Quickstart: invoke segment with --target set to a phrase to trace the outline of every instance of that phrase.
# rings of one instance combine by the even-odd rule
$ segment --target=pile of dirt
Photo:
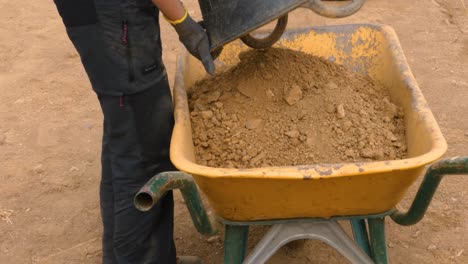
[[[188,91],[194,142],[198,163],[214,167],[247,168],[266,166],[280,166],[364,161],[401,159],[406,157],[406,148],[403,110],[390,101],[389,94],[385,87],[365,76],[350,72],[343,67],[318,57],[296,51],[284,49],[270,49],[265,51],[248,51],[239,54],[240,63],[213,77],[198,82]]]

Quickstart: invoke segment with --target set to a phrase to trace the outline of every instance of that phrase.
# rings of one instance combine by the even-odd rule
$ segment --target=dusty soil
[[[61,22],[51,1],[16,1],[0,0],[0,107],[0,241],[0,263],[100,263],[100,222],[98,200],[100,138],[102,118],[99,107],[76,53],[66,36]],[[449,144],[447,156],[466,155],[468,147],[468,78],[468,18],[460,1],[446,0],[385,1],[374,0],[367,2],[361,11],[353,17],[337,20],[321,18],[307,10],[296,10],[290,18],[289,28],[342,23],[381,23],[391,25],[397,33],[414,74]],[[453,176],[443,180],[425,218],[419,224],[409,227],[398,226],[388,220],[387,235],[390,263],[468,263],[468,207],[467,196],[468,184],[465,176]],[[195,231],[178,192],[176,198],[176,242],[179,254],[190,254],[202,256],[208,264],[222,263],[222,246],[218,239],[208,241]],[[337,253],[320,243],[309,242],[300,247],[285,247],[274,256],[269,263],[345,263]],[[176,56],[179,46],[175,32],[162,20],[164,60],[171,78],[174,74]],[[251,231],[251,246],[262,236],[263,228],[258,228]],[[408,206],[419,182],[416,182],[402,203],[403,208]],[[185,1],[195,17],[199,17],[196,0]]]
[[[320,163],[337,163],[347,161],[390,160],[405,157],[406,151],[403,116],[403,111],[390,101],[389,93],[384,86],[373,81],[369,77],[353,73],[341,66],[320,58],[297,51],[276,48],[265,51],[250,51],[239,53],[240,63],[216,76],[201,81],[190,88],[189,99],[191,110],[191,118],[197,157],[200,164],[216,167],[241,168],[273,166],[302,165]]]

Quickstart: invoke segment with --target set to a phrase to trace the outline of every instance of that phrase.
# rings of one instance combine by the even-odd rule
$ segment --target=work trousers
[[[133,206],[133,199],[138,190],[150,179],[159,172],[175,170],[169,159],[169,151],[170,139],[174,122],[172,101],[167,77],[163,77],[156,85],[139,93],[122,96],[98,95],[104,118],[102,149],[102,177],[100,187],[100,202],[103,225],[103,264],[174,264],[176,260],[176,252],[173,237],[173,193],[169,192],[161,198],[154,208],[147,212],[140,212]]]

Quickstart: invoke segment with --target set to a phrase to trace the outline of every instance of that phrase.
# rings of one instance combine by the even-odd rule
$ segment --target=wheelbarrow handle
[[[422,219],[443,177],[446,175],[468,174],[468,157],[454,157],[437,161],[429,167],[413,202],[410,208],[407,212],[395,211],[389,216],[398,224],[407,226],[416,224]]]
[[[218,232],[213,226],[205,210],[196,185],[191,175],[177,171],[171,172],[163,172],[158,174],[148,181],[135,196],[134,200],[134,204],[137,209],[141,211],[149,211],[167,191],[178,189],[180,189],[181,192],[194,224],[199,233],[206,235],[214,235]]]
[[[349,4],[342,6],[336,6],[325,4],[323,0],[309,0],[301,6],[310,9],[322,16],[333,18],[340,18],[349,16],[357,12],[361,8],[365,1],[366,0],[349,0]],[[345,1],[343,0],[333,0],[336,1]],[[331,0],[324,0],[327,1]]]

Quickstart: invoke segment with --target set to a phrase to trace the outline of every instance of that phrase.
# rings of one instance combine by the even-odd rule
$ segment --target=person
[[[166,193],[152,210],[144,213],[137,210],[133,205],[133,196],[148,180],[159,172],[175,170],[169,158],[169,145],[174,122],[172,100],[166,72],[162,59],[162,50],[159,26],[159,10],[163,13],[166,19],[176,30],[180,40],[191,54],[201,60],[207,72],[213,74],[214,66],[210,51],[208,36],[204,29],[189,16],[187,10],[179,0],[54,0],[56,6],[65,26],[67,34],[80,56],[83,65],[99,101],[104,117],[101,161],[102,165],[102,175],[100,185],[100,206],[103,225],[102,248],[104,264],[148,264],[201,263],[197,257],[177,258],[173,237],[173,192]]]

